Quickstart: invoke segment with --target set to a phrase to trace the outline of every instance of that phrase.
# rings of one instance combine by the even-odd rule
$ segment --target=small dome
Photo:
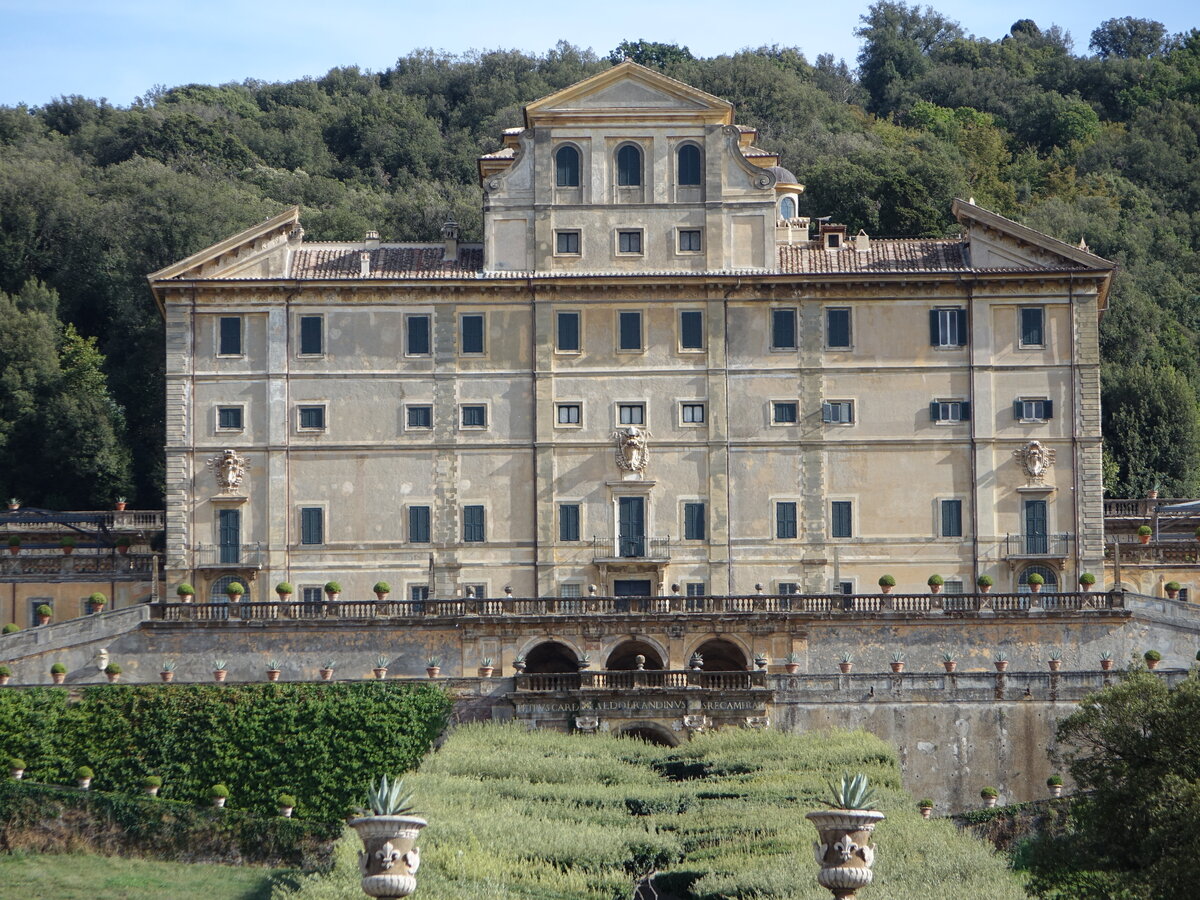
[[[798,178],[792,172],[781,166],[768,166],[766,170],[774,174],[779,184],[799,184]]]

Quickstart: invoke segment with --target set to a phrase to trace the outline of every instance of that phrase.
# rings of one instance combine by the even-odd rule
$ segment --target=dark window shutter
[[[1053,401],[1048,399],[1044,401],[1044,407],[1045,419],[1049,419],[1053,418]]]
[[[964,400],[961,404],[961,418],[964,422],[970,420],[971,416],[971,404]]]
[[[1013,415],[1016,420],[1021,420],[1023,417],[1023,400],[1018,399],[1013,402]]]
[[[322,343],[322,321],[320,316],[301,316],[300,321],[300,354],[319,354],[323,352]]]
[[[702,312],[697,310],[685,310],[680,313],[680,321],[681,335],[680,344],[683,349],[701,349],[703,345],[703,319]]]
[[[319,508],[303,508],[301,512],[301,528],[302,532],[301,543],[310,545],[323,543],[323,510]]]
[[[930,332],[930,341],[932,346],[940,346],[939,316],[939,312],[936,308],[929,312]]]
[[[462,342],[461,353],[484,353],[484,334],[483,327],[485,318],[481,315],[464,315],[461,320]]]
[[[558,350],[563,351],[576,351],[580,350],[579,333],[579,314],[575,312],[560,312],[557,317],[558,327]]]
[[[772,314],[772,348],[777,349],[794,349],[796,345],[795,311],[791,309],[773,309]]]
[[[407,354],[412,355],[423,355],[430,353],[430,321],[428,316],[410,316],[407,320]]]
[[[562,504],[560,508],[560,541],[578,541],[580,530],[580,507],[576,504]]]
[[[934,422],[940,421],[940,403],[937,401],[932,401],[929,406],[930,419]]]
[[[430,539],[430,508],[426,506],[414,506],[409,508],[409,541],[415,543],[428,543]]]
[[[968,342],[967,310],[963,309],[956,310],[957,322],[957,337],[959,346],[965,346]]]

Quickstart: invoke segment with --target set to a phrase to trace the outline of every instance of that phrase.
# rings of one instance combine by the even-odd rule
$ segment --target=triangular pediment
[[[955,199],[952,212],[969,234],[972,269],[1059,269],[1063,268],[1111,271],[1116,267],[1114,263],[1092,253],[1085,247],[1076,246],[1057,239],[966,201]]]
[[[288,240],[297,232],[299,221],[299,206],[294,206],[281,213],[147,276],[152,286],[161,281],[200,278],[208,279],[217,278],[258,277],[273,273],[265,270],[276,268],[270,262],[285,252]]]
[[[660,117],[666,114],[728,124],[732,122],[733,104],[628,60],[609,69],[530,104],[525,109],[526,123],[531,127],[544,120],[568,120],[575,117],[586,118],[596,114],[652,115]]]

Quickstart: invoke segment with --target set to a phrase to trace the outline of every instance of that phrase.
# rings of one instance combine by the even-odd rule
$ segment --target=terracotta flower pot
[[[980,593],[985,594],[991,593],[992,585],[990,584],[986,584],[982,585],[976,585]]]
[[[931,819],[932,807],[920,807],[920,811],[922,818],[927,819]]]
[[[385,601],[388,596],[388,592],[379,592],[375,592],[378,601],[381,602]]]
[[[109,683],[116,683],[120,678],[121,673],[105,673]]]
[[[430,678],[435,678],[439,676],[440,672],[440,667],[436,666],[427,666],[426,669],[427,676]]]
[[[1141,544],[1149,544],[1151,537],[1151,535],[1138,535],[1138,538]]]
[[[479,677],[485,678],[489,678],[493,675],[494,667],[492,666],[479,666],[478,673]]]
[[[1048,661],[1049,671],[1056,672],[1060,670],[1062,662],[1060,659],[1050,659]]]
[[[842,674],[849,674],[852,668],[852,663],[842,662],[838,664],[838,668]]]
[[[997,806],[998,801],[998,797],[987,797],[983,798],[984,808],[993,808]]]
[[[955,672],[957,665],[957,661],[943,661],[943,665],[947,673],[951,673]]]
[[[797,674],[800,668],[800,663],[785,663],[785,671],[789,674]]]
[[[51,616],[38,614],[37,619],[39,625],[45,625],[49,623],[51,619]]]
[[[359,862],[362,875],[361,888],[367,896],[381,898],[400,898],[410,896],[416,889],[415,874],[420,861],[419,849],[414,846],[420,831],[428,824],[425,819],[408,816],[367,816],[350,820],[348,824],[358,833],[365,849],[359,853]]]
[[[1029,583],[1029,588],[1032,593],[1040,593],[1043,584]]]
[[[814,845],[814,855],[821,868],[817,877],[818,884],[832,891],[835,897],[852,897],[855,891],[870,884],[873,877],[872,868],[875,850],[870,841],[875,825],[885,819],[884,813],[872,810],[828,810],[807,813],[805,817],[814,823],[820,838]]]
[[[10,546],[9,549],[10,554],[14,556],[18,555],[20,551],[20,546]]]
[[[1100,666],[1103,671],[1109,671],[1113,669],[1114,664],[1114,660],[1110,659],[1100,659]]]
[[[53,684],[63,684],[65,681],[66,673],[51,673],[51,676]]]
[[[129,546],[123,545],[118,545],[117,548],[119,554],[123,556],[127,555],[129,552]]]
[[[898,673],[902,672],[905,666],[905,662],[892,662],[889,664],[893,673]]]
[[[372,669],[375,679],[382,680],[386,678],[387,671],[387,667],[375,667]]]
[[[933,594],[940,594],[943,589],[943,585],[929,585],[930,593]]]
[[[997,672],[1005,672],[1008,667],[1008,660],[995,660],[994,665]]]
[[[223,682],[226,680],[227,670],[220,669],[222,670],[213,670],[214,681],[219,682]]]
[[[331,668],[323,668],[319,670],[320,679],[324,681],[332,681],[333,671],[335,671]]]
[[[73,547],[67,546],[65,547],[61,547],[62,552],[66,557],[72,554],[75,548]]]
[[[1178,589],[1166,589],[1166,594],[1169,599],[1176,600],[1180,592]]]
[[[174,675],[174,671],[160,671],[160,677],[161,681],[165,683],[169,683],[173,681]]]
[[[1051,785],[1049,789],[1052,797],[1057,798],[1061,798],[1063,790],[1063,785]]]
[[[1150,670],[1155,670],[1158,666],[1161,660],[1155,660],[1151,659],[1146,661],[1147,667]]]
[[[279,806],[279,814],[281,817],[285,817],[289,818],[292,817],[294,807],[290,806]]]
[[[113,505],[115,505],[115,511],[124,511],[126,508],[126,502],[117,502]]]
[[[7,675],[0,675],[0,686],[4,686],[8,684],[10,680],[11,676]]]
[[[274,669],[268,669],[266,674],[269,682],[277,682],[279,679],[282,670]]]
[[[889,594],[893,592],[894,586],[892,585],[881,585],[881,590],[883,594]]]

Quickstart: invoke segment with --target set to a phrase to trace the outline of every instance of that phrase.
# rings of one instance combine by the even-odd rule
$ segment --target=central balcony
[[[209,569],[219,568],[238,569],[262,569],[264,562],[264,552],[261,543],[252,544],[225,544],[211,545],[197,544],[194,550],[196,568]]]
[[[633,562],[640,563],[665,564],[670,560],[670,537],[603,538],[594,537],[592,543],[594,564],[608,565]]]
[[[1057,534],[1007,534],[1004,543],[1004,555],[1006,559],[1013,560],[1027,559],[1032,560],[1042,560],[1065,559],[1070,555],[1073,536],[1070,532]]]

